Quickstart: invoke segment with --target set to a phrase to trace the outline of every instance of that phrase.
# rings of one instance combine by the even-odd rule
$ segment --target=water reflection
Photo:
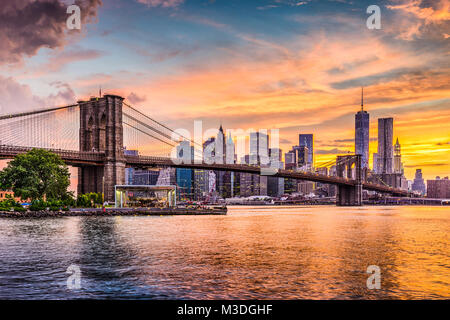
[[[450,298],[450,293],[450,240],[448,235],[450,217],[445,207],[402,207],[390,208],[374,207],[352,208],[320,207],[234,207],[227,216],[193,217],[123,217],[101,218],[97,217],[32,220],[12,220],[0,219],[0,298],[109,298],[274,299],[333,299]],[[67,277],[65,270],[71,264],[80,265],[82,272],[82,289],[74,291],[68,290],[65,285]],[[382,273],[381,290],[368,290],[366,286],[367,275],[366,270],[369,265],[379,265]]]
[[[138,297],[143,297],[151,298],[155,296],[149,292],[137,292],[134,287],[139,287],[140,283],[139,281],[140,267],[142,260],[138,261],[138,254],[136,248],[129,244],[128,238],[133,237],[133,233],[129,234],[120,233],[117,224],[120,223],[120,217],[89,217],[80,220],[81,245],[78,263],[82,269],[83,288],[82,293],[93,296],[101,296],[105,298],[125,298],[130,295],[138,295]]]

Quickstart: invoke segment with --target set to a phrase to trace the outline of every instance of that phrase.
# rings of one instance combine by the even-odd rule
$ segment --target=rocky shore
[[[28,211],[24,212],[4,211],[0,211],[0,218],[35,218],[58,217],[85,216],[87,217],[92,216],[102,216],[106,217],[117,216],[166,216],[189,215],[227,215],[227,207],[216,207],[214,208],[166,208],[162,209],[156,208],[122,209],[106,209],[105,211],[101,209],[72,209],[68,211]]]

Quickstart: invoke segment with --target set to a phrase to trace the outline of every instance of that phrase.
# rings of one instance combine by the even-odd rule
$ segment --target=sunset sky
[[[365,108],[370,114],[371,157],[376,150],[377,117],[394,117],[394,141],[398,137],[401,144],[407,179],[413,179],[415,168],[421,168],[426,179],[450,175],[450,0],[360,0],[102,0],[67,1],[59,0],[1,0],[0,8],[0,113],[15,113],[24,110],[68,104],[97,95],[101,85],[103,92],[121,95],[133,106],[173,128],[192,128],[194,120],[203,120],[204,128],[217,128],[221,123],[225,129],[280,129],[281,148],[285,152],[298,143],[298,133],[314,133],[316,158],[319,163],[354,149],[354,115],[360,108],[360,87],[365,87]],[[78,31],[66,29],[66,6],[74,2],[82,6],[82,30]],[[374,4],[381,7],[381,30],[370,30],[366,27],[367,7]]]

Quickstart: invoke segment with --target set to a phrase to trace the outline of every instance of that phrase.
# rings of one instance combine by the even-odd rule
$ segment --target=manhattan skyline
[[[297,143],[299,133],[314,133],[315,163],[319,164],[354,149],[354,115],[360,108],[360,87],[364,85],[364,109],[370,113],[370,128],[369,167],[377,147],[377,118],[394,117],[394,141],[399,138],[402,145],[402,160],[405,164],[405,175],[412,180],[416,169],[421,168],[426,179],[448,175],[450,152],[448,124],[450,120],[449,77],[449,1],[380,1],[382,25],[380,30],[366,29],[366,8],[372,1],[301,1],[250,1],[242,2],[230,1],[162,1],[85,1],[86,8],[81,31],[64,30],[65,17],[52,16],[47,12],[33,12],[33,17],[20,26],[5,18],[8,45],[0,50],[0,91],[4,97],[0,104],[0,114],[73,103],[98,93],[100,86],[104,92],[122,95],[135,106],[175,128],[191,128],[194,120],[203,120],[206,128],[217,128],[221,124],[227,128],[280,128],[280,147],[286,152]],[[19,31],[32,30],[39,17],[48,19],[48,27],[60,27],[22,36]],[[17,6],[27,7],[31,1],[8,1],[0,17],[10,15]],[[66,1],[49,1],[62,7]]]

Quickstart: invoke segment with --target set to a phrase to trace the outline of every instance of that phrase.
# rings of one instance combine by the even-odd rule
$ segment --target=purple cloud
[[[142,102],[146,100],[146,97],[144,96],[140,96],[133,92],[132,92],[128,95],[127,99],[133,104],[137,104]]]
[[[39,108],[68,105],[76,102],[76,96],[74,90],[66,83],[60,82],[56,82],[49,84],[55,88],[57,92],[46,97],[39,97],[33,94],[29,86],[21,84],[11,77],[7,78],[0,76],[0,95],[2,98],[0,109],[0,114],[12,114]]]
[[[0,41],[2,44],[0,47],[0,64],[20,62],[24,56],[32,56],[36,54],[41,47],[53,48],[63,47],[69,34],[66,27],[67,13],[67,5],[61,0],[2,0],[0,11]],[[81,14],[82,23],[86,23],[96,16],[98,7],[102,4],[101,0],[77,0],[73,2],[81,8],[82,16]]]

